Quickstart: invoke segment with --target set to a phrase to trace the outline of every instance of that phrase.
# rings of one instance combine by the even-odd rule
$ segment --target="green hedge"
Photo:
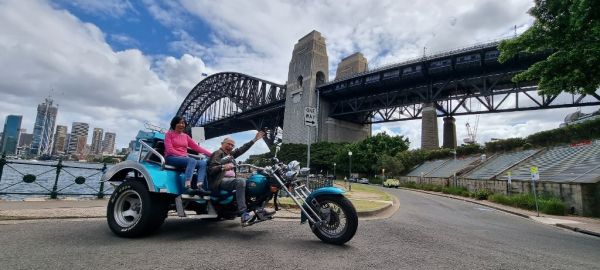
[[[506,205],[529,210],[534,210],[536,209],[534,196],[530,194],[520,194],[509,196],[501,194],[493,194],[489,196],[489,200],[501,204]],[[547,214],[554,215],[566,215],[566,207],[565,203],[558,198],[546,195],[538,198],[538,204],[540,212]]]

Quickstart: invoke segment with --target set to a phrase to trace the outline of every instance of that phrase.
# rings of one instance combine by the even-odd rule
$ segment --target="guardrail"
[[[111,193],[106,193],[104,182],[99,181],[100,177],[106,172],[107,166],[105,162],[101,168],[95,168],[76,166],[64,165],[61,158],[57,164],[31,163],[7,160],[4,153],[0,159],[0,195],[46,195],[55,200],[59,195],[90,196],[94,196],[98,198],[102,198],[106,195],[111,195]],[[13,178],[10,180],[17,180],[4,187],[1,186],[3,178],[6,166],[11,169],[18,175],[22,177],[20,181]],[[49,184],[53,187],[45,186],[37,181],[40,176],[47,174],[55,171],[53,185],[50,180]],[[20,185],[32,185],[41,191],[11,191],[11,188]],[[90,191],[88,192],[65,192],[66,189],[76,185],[83,186],[78,190]],[[88,179],[93,179],[94,176],[98,176],[97,189],[94,183],[86,183]],[[49,167],[50,169],[39,172],[33,172],[35,167]],[[18,169],[15,165],[27,165],[28,172]],[[80,175],[84,171],[92,171],[92,174],[86,176]],[[72,168],[78,170],[78,172],[73,172]],[[65,179],[64,175],[66,175],[68,179]],[[61,179],[61,172],[63,176]],[[27,190],[34,190],[29,188]]]

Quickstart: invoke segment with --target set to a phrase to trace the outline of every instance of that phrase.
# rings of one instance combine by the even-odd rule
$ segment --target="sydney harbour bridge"
[[[308,133],[303,121],[303,107],[317,107],[319,124],[310,134],[311,141],[354,141],[370,135],[370,124],[404,120],[423,119],[422,136],[434,137],[422,140],[422,148],[437,148],[437,117],[444,117],[444,146],[449,147],[457,144],[453,116],[474,114],[495,113],[600,105],[600,96],[597,92],[590,95],[578,94],[538,95],[536,81],[517,83],[511,81],[513,76],[548,56],[548,51],[532,54],[522,53],[502,64],[498,62],[498,42],[492,42],[418,58],[369,70],[366,66],[366,60],[360,53],[343,59],[338,68],[335,80],[327,81],[329,72],[325,43],[319,32],[314,31],[299,40],[294,49],[286,84],[278,84],[240,73],[228,72],[214,74],[201,81],[192,89],[179,108],[178,113],[192,126],[204,126],[206,138],[210,138],[242,131],[259,129],[263,127],[282,128],[284,142],[305,143]]]

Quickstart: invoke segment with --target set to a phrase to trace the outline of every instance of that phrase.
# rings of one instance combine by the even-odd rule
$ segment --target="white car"
[[[369,184],[369,180],[366,178],[361,178],[356,182],[363,184]]]

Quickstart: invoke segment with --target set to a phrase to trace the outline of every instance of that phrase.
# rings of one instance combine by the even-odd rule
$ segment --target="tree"
[[[550,95],[556,95],[564,91],[569,93],[592,94],[600,87],[600,1],[596,0],[535,0],[535,6],[529,10],[529,14],[536,18],[534,24],[520,36],[514,39],[503,41],[499,46],[500,53],[499,60],[502,64],[522,52],[535,53],[542,51],[552,51],[546,59],[533,64],[528,70],[516,75],[512,80],[516,82],[532,80],[538,80],[538,87],[541,94]]]
[[[336,154],[336,159],[342,165],[338,168],[347,170],[349,161],[348,152],[349,151],[353,152],[352,161],[352,172],[365,173],[372,175],[379,172],[381,168],[378,165],[378,161],[383,155],[394,156],[398,153],[405,151],[409,148],[409,140],[401,136],[391,136],[383,132],[359,142],[348,145]]]
[[[401,175],[401,174],[405,169],[405,168],[401,159],[396,157],[386,155],[382,155],[378,162],[378,167],[382,169],[385,169],[385,174],[389,177],[396,177]]]

